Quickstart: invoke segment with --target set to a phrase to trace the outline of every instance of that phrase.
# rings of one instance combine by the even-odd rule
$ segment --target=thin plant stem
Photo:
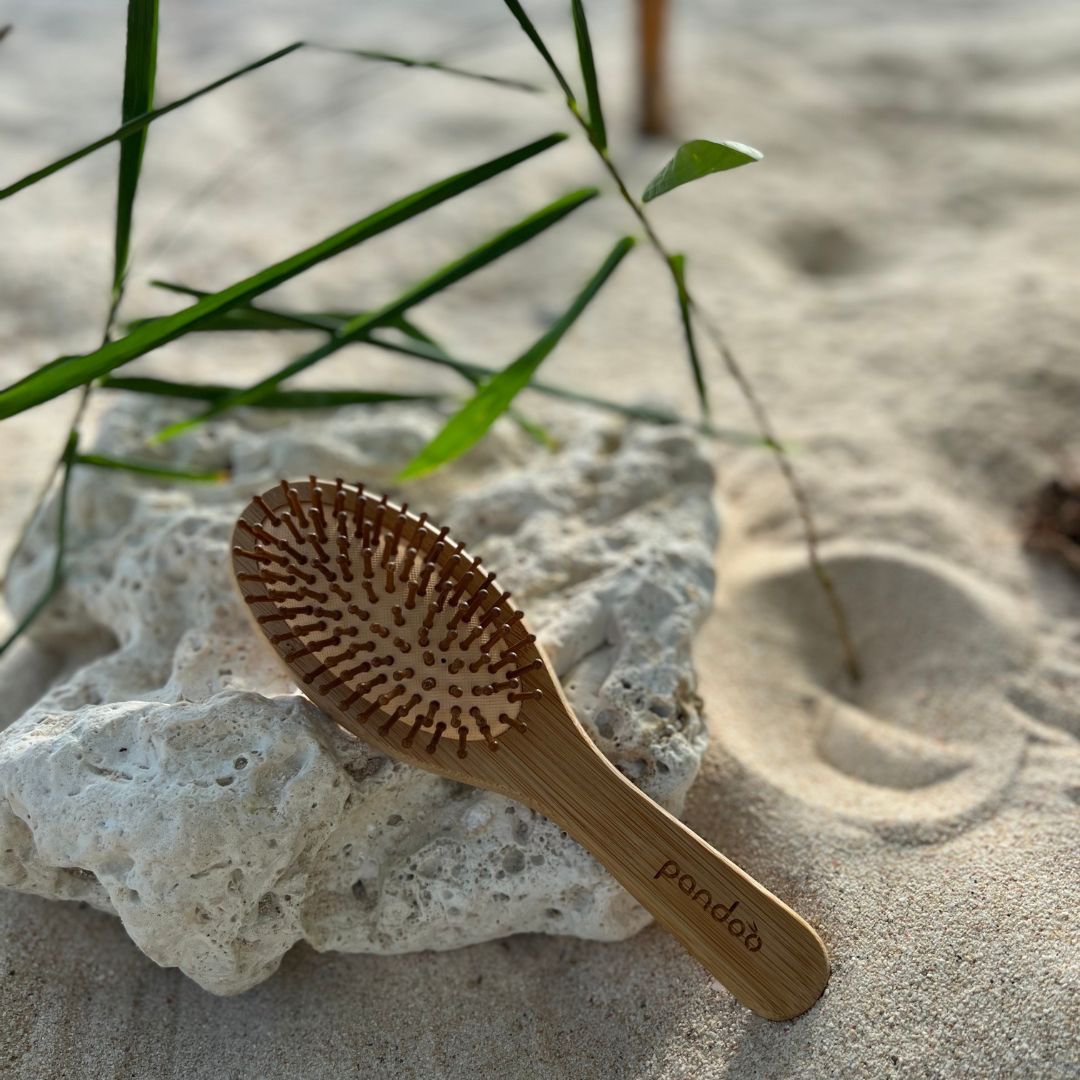
[[[844,669],[853,683],[861,680],[861,669],[847,614],[832,577],[820,556],[820,541],[809,496],[776,432],[769,413],[719,326],[706,316],[690,291],[684,275],[681,282],[677,262],[662,241],[641,204],[633,197],[605,145],[599,141],[568,83],[517,0],[504,0],[539,52],[565,94],[568,110],[583,131],[622,198],[637,220],[650,244],[662,260],[675,285],[676,293],[685,295],[688,313],[697,316],[720,355],[726,369],[746,404],[762,440],[771,452],[792,497],[800,522],[811,571],[818,582],[831,615],[843,655]],[[708,417],[707,399],[702,398],[702,405]]]
[[[771,453],[794,501],[802,529],[810,568],[820,587],[830,612],[843,654],[845,670],[853,684],[861,681],[862,671],[846,611],[832,576],[820,558],[820,539],[808,493],[797,473],[789,455],[777,436],[770,415],[737,360],[719,326],[710,319],[691,298],[691,305],[720,355],[727,371],[747,405],[757,428]]]
[[[33,623],[44,610],[57,592],[63,580],[68,504],[68,493],[71,474],[76,458],[79,436],[74,423],[65,444],[64,452],[50,477],[50,487],[58,469],[63,468],[58,510],[57,545],[48,584],[42,593],[4,641],[0,643],[0,656],[4,655],[7,651]],[[88,395],[84,393],[83,405]]]

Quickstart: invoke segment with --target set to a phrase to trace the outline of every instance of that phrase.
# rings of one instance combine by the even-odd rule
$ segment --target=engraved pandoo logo
[[[742,940],[747,949],[753,953],[762,949],[762,942],[754,922],[745,923],[742,918],[733,917],[740,904],[738,900],[726,906],[718,901],[714,901],[709,890],[698,885],[694,877],[688,873],[683,873],[676,861],[668,859],[654,875],[654,879],[667,879],[675,882],[677,888],[687,896],[691,903],[701,905],[703,912],[711,916],[716,922],[727,925],[729,932]]]

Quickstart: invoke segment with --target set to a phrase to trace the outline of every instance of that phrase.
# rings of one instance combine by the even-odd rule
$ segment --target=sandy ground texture
[[[828,560],[850,609],[867,678],[852,692],[801,554],[798,524],[770,459],[757,449],[717,446],[724,529],[717,610],[701,637],[697,658],[714,740],[688,806],[689,823],[813,921],[829,944],[835,971],[825,998],[804,1018],[779,1026],[749,1015],[655,928],[619,946],[526,936],[454,952],[387,958],[291,952],[278,976],[243,997],[219,1001],[137,953],[113,918],[17,894],[0,897],[0,1075],[15,1077],[1067,1077],[1078,1069],[1077,852],[1080,835],[1080,582],[1021,549],[1022,509],[1042,482],[1078,467],[1080,391],[1076,189],[1080,168],[1080,16],[1061,5],[905,4],[903,14],[863,2],[813,7],[683,4],[675,43],[680,127],[686,135],[741,138],[766,150],[766,162],[687,189],[655,205],[672,247],[688,251],[701,298],[720,318],[793,448],[817,506]],[[129,307],[132,314],[164,309],[149,277],[221,286],[423,182],[565,124],[557,97],[523,98],[421,72],[387,72],[338,56],[300,54],[164,122],[151,135]],[[5,381],[57,354],[88,349],[100,330],[108,272],[113,158],[106,152],[2,206],[0,364]],[[344,5],[324,1],[303,7],[189,4],[164,16],[159,92],[165,98],[298,37],[451,54],[478,67],[544,78],[498,5]],[[111,124],[119,94],[122,11],[68,2],[15,10],[16,33],[0,46],[4,177],[15,176]],[[571,145],[291,284],[281,295],[290,305],[369,306],[558,193],[599,178],[586,152]],[[537,333],[630,222],[608,197],[535,246],[424,307],[425,324],[462,355],[499,364]],[[663,271],[640,250],[546,366],[545,376],[625,399],[692,403]],[[72,402],[63,401],[0,426],[4,550],[59,444]],[[612,133],[635,187],[645,183],[669,147],[629,139],[629,36],[623,6],[595,4]],[[299,342],[236,337],[172,345],[140,368],[244,380],[295,353]],[[362,377],[366,386],[415,386],[431,372],[357,349],[314,381]],[[712,357],[710,380],[721,422],[745,427],[745,413]],[[13,713],[36,658],[25,649],[7,665],[5,709]],[[571,56],[562,4],[535,5],[561,54]]]

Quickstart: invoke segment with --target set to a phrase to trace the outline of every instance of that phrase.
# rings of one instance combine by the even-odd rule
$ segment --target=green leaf
[[[124,124],[152,110],[157,56],[158,0],[129,0],[124,90],[122,101],[121,119]],[[147,133],[145,127],[121,140],[118,180],[116,222],[114,245],[114,269],[112,286],[114,306],[118,302],[128,262],[134,202],[139,178]]]
[[[709,416],[710,409],[706,384],[698,351],[692,319],[692,307],[685,279],[685,256],[681,254],[672,254],[668,259],[676,285],[679,307],[688,351],[699,399],[705,416]]]
[[[538,86],[521,80],[475,72],[434,60],[420,60],[383,51],[313,43],[308,43],[314,48],[402,66],[409,68],[423,68],[451,75],[536,94],[541,90]]]
[[[119,141],[143,130],[155,120],[240,77],[267,65],[303,47],[304,42],[295,42],[206,85],[175,101],[129,120],[114,131],[72,152],[41,168],[0,190],[0,200],[5,199],[113,142]]]
[[[158,319],[86,355],[60,357],[0,392],[0,419],[17,414],[107,373],[187,333],[204,321],[279,285],[315,265],[397,225],[481,183],[564,140],[566,135],[553,134],[474,168],[456,174],[398,200],[312,246],[224,289],[203,298],[181,312]]]
[[[272,310],[246,302],[198,324],[191,332],[303,331],[318,330],[332,333],[352,316],[347,313],[295,313],[279,310]],[[212,295],[210,292],[171,282],[152,280],[151,285],[162,290],[191,297],[200,300]],[[155,316],[130,321],[126,327],[131,330],[151,324],[166,316]]]
[[[356,318],[365,312],[290,312],[249,303],[233,309],[194,328],[195,332],[218,331],[299,331],[320,330],[334,332],[351,319]],[[416,340],[434,345],[432,339],[403,316],[387,324]],[[160,289],[194,297],[198,299],[208,296],[209,292],[180,284],[153,279],[150,284]],[[142,319],[131,322],[132,327],[153,321],[153,319]]]
[[[231,309],[207,320],[192,328],[191,333],[278,331],[303,331],[320,330],[333,333],[334,327],[346,321],[344,316],[337,320],[321,319],[317,316],[294,317],[289,313],[272,314],[254,304]],[[159,315],[131,320],[125,325],[128,332],[151,325],[166,316]]]
[[[575,96],[571,88],[539,34],[531,20],[518,0],[504,0],[504,2],[549,68],[563,91],[568,101],[572,103],[576,102]]]
[[[250,303],[232,309],[193,328],[193,332],[266,331],[300,331],[321,330],[332,332],[364,312],[321,312],[309,313],[284,311]],[[434,345],[431,338],[402,316],[387,324],[418,341]],[[155,280],[149,284],[162,289],[199,298],[210,296],[209,292],[174,283]],[[162,316],[131,321],[128,326],[132,329],[149,323]]]
[[[462,454],[480,440],[499,416],[506,411],[516,396],[530,381],[534,373],[592,300],[634,244],[634,239],[628,236],[618,242],[601,266],[557,322],[524,353],[485,384],[399,474],[398,480],[412,479],[430,472]]]
[[[587,102],[589,113],[588,126],[593,144],[600,151],[605,151],[607,147],[607,138],[594,59],[584,6],[581,0],[571,0],[571,6],[576,35],[581,71],[586,90]]]
[[[267,394],[256,403],[257,408],[284,410],[325,409],[357,404],[376,404],[396,402],[430,402],[444,400],[444,395],[403,393],[392,391],[379,391],[305,388],[292,390],[276,390]],[[107,376],[98,384],[100,389],[116,390],[212,403],[225,399],[242,391],[242,387],[214,384],[183,383],[149,377],[123,377]]]
[[[705,140],[692,140],[679,147],[674,156],[654,178],[645,189],[642,198],[646,203],[677,187],[710,174],[731,169],[760,160],[764,157],[761,152],[753,148],[734,141],[716,142]]]
[[[192,429],[228,409],[257,402],[263,394],[354,341],[363,340],[370,331],[393,322],[411,308],[503,256],[552,226],[599,193],[596,188],[586,188],[566,195],[425,278],[382,307],[355,317],[345,324],[323,345],[297,358],[271,375],[243,391],[216,403],[200,415],[172,425],[157,433],[153,441],[160,442]]]
[[[227,479],[230,474],[227,469],[208,471],[198,471],[182,470],[147,462],[132,461],[94,454],[80,454],[75,457],[75,463],[101,469],[123,471],[163,479],[205,483],[219,483]]]

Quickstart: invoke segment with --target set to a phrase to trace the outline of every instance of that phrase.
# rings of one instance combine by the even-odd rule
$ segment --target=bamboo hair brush
[[[548,816],[591,851],[635,898],[747,1007],[768,1019],[790,1019],[806,1011],[822,994],[830,972],[824,947],[814,930],[788,907],[645,795],[607,761],[575,718],[537,641],[494,580],[444,529],[356,486],[310,478],[308,482],[282,483],[250,501],[233,531],[233,566],[238,583],[255,621],[312,700],[346,730],[394,757],[453,779],[504,794]]]

